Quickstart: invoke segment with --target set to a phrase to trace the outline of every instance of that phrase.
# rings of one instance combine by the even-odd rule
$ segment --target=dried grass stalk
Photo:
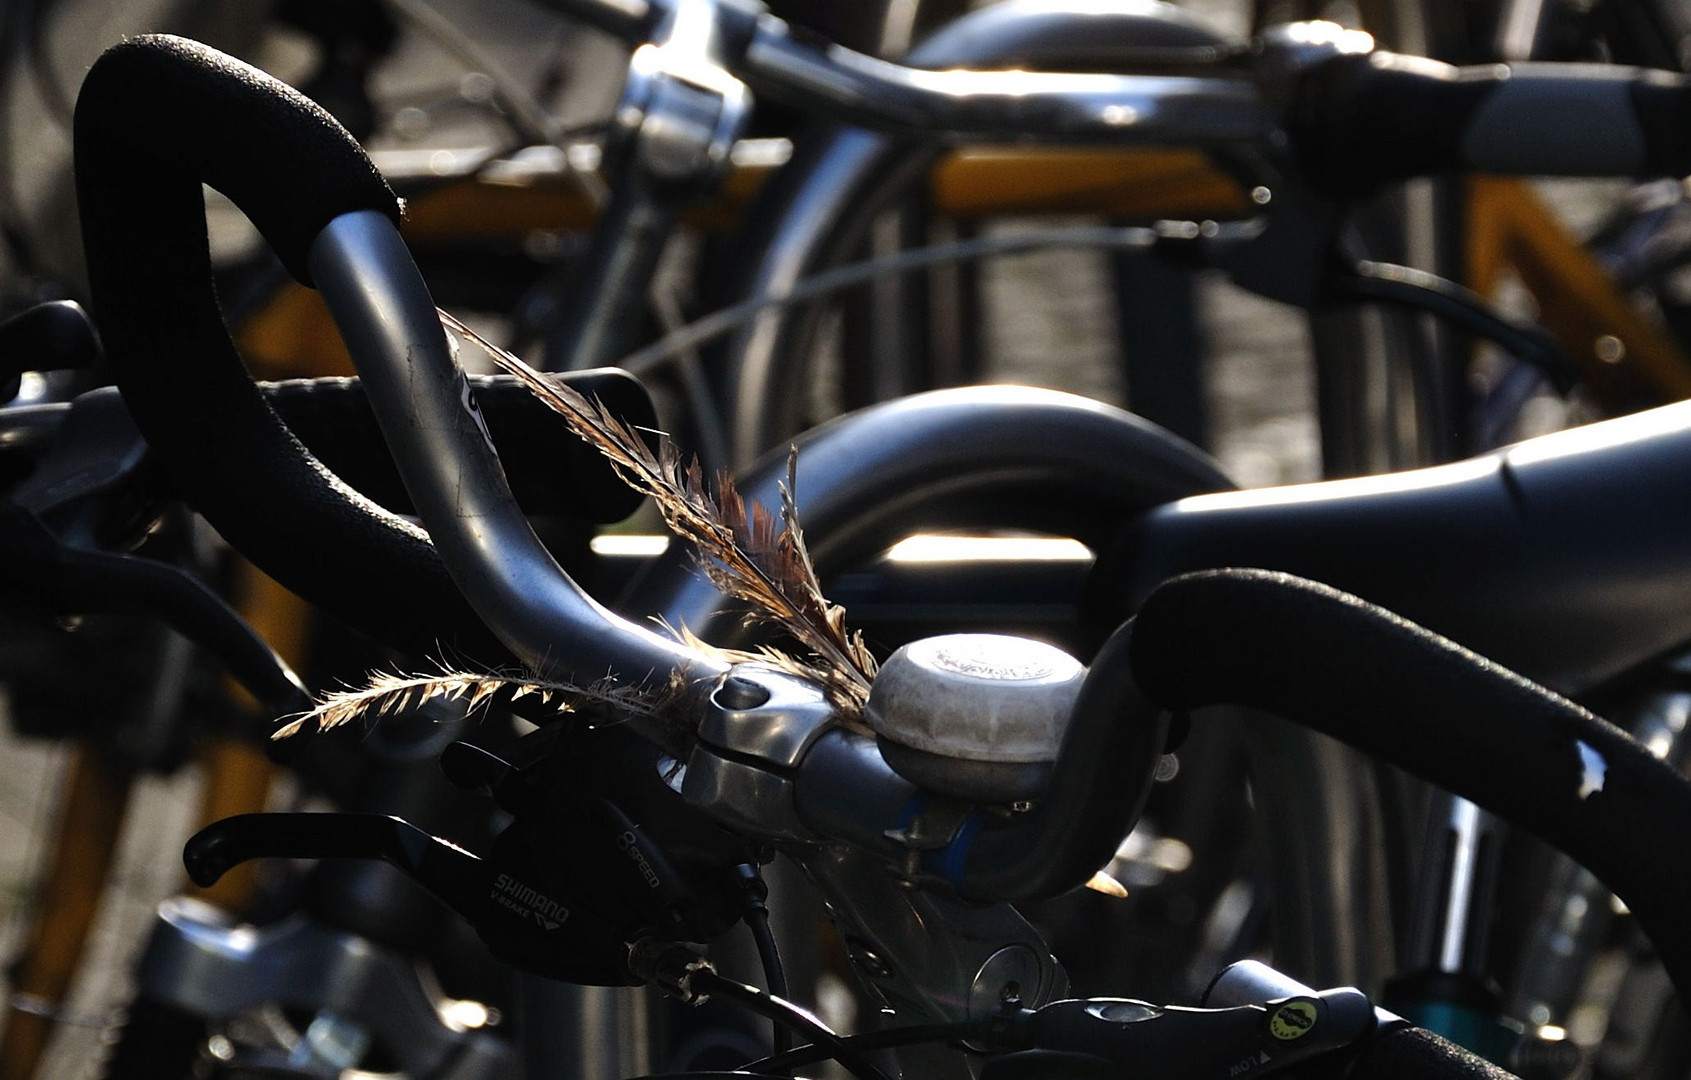
[[[660,435],[655,452],[635,429],[568,386],[537,371],[512,354],[491,343],[447,313],[439,313],[444,325],[483,348],[502,369],[513,375],[563,418],[572,431],[599,450],[628,483],[655,501],[669,529],[690,545],[702,570],[716,587],[748,606],[751,618],[781,627],[816,659],[813,663],[780,649],[730,650],[710,646],[684,628],[669,630],[680,641],[732,663],[754,662],[820,685],[846,725],[863,729],[861,714],[877,664],[859,634],[846,629],[844,609],[826,601],[804,542],[796,505],[796,448],[790,453],[778,516],[743,499],[725,472],[708,484],[696,460],[683,464],[674,443]],[[328,693],[312,711],[290,720],[272,738],[286,738],[312,725],[320,731],[364,718],[382,718],[439,696],[476,708],[504,691],[514,699],[533,695],[564,713],[589,700],[621,710],[683,721],[694,715],[698,688],[672,685],[655,692],[612,686],[583,687],[529,677],[444,671],[430,675],[373,674],[367,686]]]
[[[846,630],[844,610],[824,598],[799,527],[795,493],[796,449],[790,455],[779,515],[744,501],[725,472],[708,482],[696,460],[683,464],[677,447],[661,435],[655,452],[634,428],[570,387],[530,367],[518,357],[488,341],[444,311],[443,324],[486,350],[501,369],[516,377],[562,418],[572,431],[598,449],[629,484],[653,500],[670,531],[691,545],[702,571],[719,590],[748,605],[752,618],[780,627],[816,658],[813,664],[773,650],[762,652],[760,660],[819,683],[845,715],[854,719],[865,702],[877,664],[859,634]]]
[[[295,717],[271,735],[275,739],[287,738],[310,726],[320,732],[361,719],[377,719],[402,712],[434,698],[462,702],[468,712],[505,693],[511,702],[532,696],[561,714],[573,712],[587,702],[613,706],[616,710],[656,716],[667,710],[674,700],[673,687],[656,692],[612,685],[586,687],[523,676],[469,673],[445,670],[436,674],[418,676],[374,671],[364,687],[332,691],[322,696],[312,710]]]

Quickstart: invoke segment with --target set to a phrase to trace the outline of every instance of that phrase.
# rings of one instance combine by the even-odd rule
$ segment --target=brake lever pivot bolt
[[[1033,640],[993,634],[953,634],[919,640],[896,650],[878,674],[865,711],[888,764],[908,780],[930,790],[976,803],[1007,804],[1036,798],[1044,791],[1086,670],[1079,661],[1055,646]]]

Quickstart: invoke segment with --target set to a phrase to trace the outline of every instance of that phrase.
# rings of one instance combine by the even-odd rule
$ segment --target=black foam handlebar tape
[[[90,214],[102,228],[115,208],[104,204],[123,201],[144,209],[190,182],[196,204],[201,182],[232,199],[258,228],[295,279],[309,285],[308,248],[325,224],[339,215],[356,210],[377,210],[400,222],[400,204],[360,146],[328,112],[298,92],[261,71],[198,42],[165,34],[133,38],[108,50],[93,65],[80,91],[75,117],[76,169],[85,229]],[[154,211],[172,212],[168,203]],[[204,214],[193,214],[196,227]]]
[[[1371,1041],[1352,1067],[1348,1075],[1367,1080],[1516,1080],[1514,1074],[1425,1029],[1405,1026],[1385,1031]]]
[[[1167,709],[1188,709],[1223,703],[1256,707],[1318,730],[1475,802],[1565,851],[1597,875],[1630,908],[1658,950],[1683,1000],[1691,1000],[1691,874],[1684,854],[1691,851],[1691,785],[1624,732],[1564,698],[1400,617],[1348,594],[1289,575],[1257,570],[1219,570],[1173,578],[1150,595],[1135,620],[1130,663],[1142,692]]]
[[[617,522],[634,512],[644,497],[626,485],[599,451],[573,435],[559,417],[513,376],[469,376],[467,380],[503,460],[513,493],[525,512],[602,523]],[[412,514],[413,509],[360,380],[353,378],[312,378],[260,384],[266,399],[313,454],[370,499],[398,514]],[[638,430],[655,430],[658,424],[652,400],[638,381],[621,369],[597,369],[553,375]]]
[[[1677,74],[1607,65],[1516,64],[1460,68],[1385,53],[1341,57],[1318,66],[1300,82],[1287,124],[1302,171],[1313,187],[1343,196],[1364,195],[1391,181],[1455,171],[1524,175],[1678,177],[1691,173],[1691,84]]]
[[[278,582],[354,626],[414,654],[448,648],[455,657],[503,664],[509,654],[462,599],[423,531],[361,497],[318,462],[270,409],[247,374],[225,329],[212,285],[201,185],[208,184],[230,197],[257,226],[294,276],[306,281],[307,249],[326,223],[349,211],[377,210],[398,221],[399,203],[356,142],[319,106],[258,70],[192,41],[150,35],[115,46],[96,62],[83,85],[74,122],[76,176],[93,310],[112,370],[135,421],[190,504],[242,553]]]

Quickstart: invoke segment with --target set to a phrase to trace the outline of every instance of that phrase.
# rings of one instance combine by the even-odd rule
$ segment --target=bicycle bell
[[[879,671],[867,703],[866,716],[888,765],[908,780],[929,790],[979,803],[1008,803],[1034,798],[1044,791],[1085,673],[1084,665],[1059,648],[1034,640],[995,634],[952,634],[922,639],[899,648]]]

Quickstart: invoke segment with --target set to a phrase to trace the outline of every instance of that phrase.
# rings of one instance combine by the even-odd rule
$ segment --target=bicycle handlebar
[[[605,612],[570,581],[534,536],[511,496],[431,302],[395,231],[399,205],[355,141],[317,105],[258,70],[184,39],[153,35],[109,49],[90,72],[77,108],[77,173],[92,293],[117,381],[136,421],[198,511],[263,570],[316,604],[389,642],[422,654],[441,647],[493,666],[513,654],[539,672],[591,685],[610,673],[630,683],[667,678],[671,669],[711,667],[700,658]],[[296,279],[321,284],[366,364],[395,361],[367,376],[371,398],[423,519],[458,560],[449,571],[423,531],[365,499],[320,465],[265,403],[228,339],[211,285],[200,188],[203,181],[228,195],[254,221]],[[561,671],[558,650],[574,646],[577,663]],[[497,632],[490,634],[464,593],[476,600]],[[424,357],[437,362],[432,383],[422,375]],[[417,482],[418,461],[430,480]]]
[[[278,185],[243,183],[238,173],[213,169],[187,155],[187,169],[156,163],[161,179],[142,187],[153,197],[179,208],[204,175],[231,191],[262,229],[277,233],[285,263],[320,287],[364,375],[364,385],[412,499],[455,582],[509,650],[540,674],[589,686],[608,678],[624,686],[666,681],[676,672],[699,681],[720,673],[723,665],[611,615],[579,590],[540,545],[515,502],[427,292],[392,224],[385,189],[378,184],[355,192],[355,201],[379,205],[334,214],[311,241],[302,267],[298,235],[305,220],[278,222],[265,208],[283,191]],[[206,493],[208,517],[227,504],[225,486],[241,493],[250,480],[219,475],[263,456],[267,447],[250,442],[226,456],[204,452],[205,423],[224,415],[215,404],[234,382],[292,460],[303,463],[337,510],[359,521],[386,517],[337,483],[298,445],[240,371],[209,296],[200,297],[201,332],[174,366],[158,354],[180,321],[183,288],[192,293],[204,270],[204,248],[188,252],[186,282],[153,266],[147,275],[124,269],[143,265],[124,230],[125,218],[98,211],[89,232],[97,302],[115,328],[110,341],[115,363],[149,421],[142,429],[179,449],[200,442],[199,452],[178,465],[186,483]],[[108,54],[91,78],[79,126],[79,152],[90,167],[81,194],[91,210],[99,211],[111,185],[113,120],[149,95],[118,92],[138,71],[177,93],[189,85],[213,102],[256,95],[269,103],[270,147],[288,147],[302,128],[329,145],[315,152],[350,158],[370,175],[348,139],[322,130],[321,114],[300,98],[250,69],[173,38],[134,41]],[[186,418],[156,409],[157,385],[196,368],[210,416]],[[235,508],[212,520],[255,554],[276,539],[252,528],[247,506],[237,499]],[[370,589],[340,597],[328,553],[293,578],[320,596],[324,578],[339,605],[369,603]],[[287,546],[302,542],[297,491],[267,507]],[[180,208],[175,215],[154,215],[156,251],[180,248],[156,234],[170,227],[195,236]],[[305,196],[294,203],[340,209],[311,186],[319,170],[290,178]],[[386,533],[333,554],[381,559]],[[436,570],[435,550],[424,545],[417,563]],[[321,174],[341,175],[346,169],[333,162]]]
[[[411,499],[460,591],[516,657],[538,675],[586,687],[608,680],[621,687],[663,687],[675,673],[695,684],[726,670],[726,665],[614,615],[582,591],[541,544],[513,496],[496,452],[425,286],[391,220],[368,209],[340,215],[326,224],[311,246],[310,267],[330,311],[357,362],[373,408]]]
[[[1307,175],[1322,189],[1345,195],[1363,194],[1389,181],[1445,171],[1467,171],[1527,175],[1600,176],[1682,176],[1691,173],[1691,82],[1674,74],[1606,65],[1524,64],[1459,68],[1419,58],[1378,53],[1337,58],[1317,69],[1301,88],[1288,127]]]
[[[1252,143],[1268,138],[1274,122],[1248,78],[1006,71],[927,70],[893,63],[837,46],[823,48],[798,40],[785,22],[750,0],[662,0],[644,5],[638,17],[620,0],[547,0],[550,6],[640,46],[667,20],[695,18],[706,5],[721,17],[722,62],[748,83],[788,103],[873,129],[913,135],[955,134],[994,139],[1197,145]]]
[[[320,107],[274,79],[195,42],[150,35],[109,49],[90,70],[77,104],[75,130],[76,176],[93,307],[114,375],[134,419],[193,507],[263,571],[317,606],[389,643],[424,655],[446,643],[457,654],[497,665],[509,656],[461,599],[422,530],[368,502],[317,462],[264,403],[228,337],[211,284],[201,185],[207,183],[230,196],[257,225],[294,276],[307,281],[306,249],[326,222],[349,210],[371,209],[398,220],[399,204],[355,142]]]
[[[1221,703],[1258,707],[1333,736],[1474,802],[1557,846],[1591,871],[1629,905],[1681,993],[1691,989],[1691,930],[1683,916],[1691,899],[1691,882],[1677,862],[1659,855],[1691,845],[1691,784],[1623,732],[1585,709],[1408,621],[1350,595],[1285,574],[1256,570],[1206,571],[1173,579],[1151,593],[1135,619],[1131,666],[1145,694],[1165,708],[1188,709]]]
[[[1675,74],[1605,65],[1525,64],[1459,68],[1429,60],[1380,52],[1352,54],[1348,45],[1325,52],[1289,38],[1289,106],[1281,116],[1278,90],[1217,66],[1217,75],[1082,74],[1027,71],[928,70],[885,61],[836,46],[821,48],[797,40],[786,25],[752,0],[714,0],[725,29],[722,63],[759,90],[848,123],[897,134],[1142,145],[1266,146],[1282,127],[1312,185],[1331,194],[1362,195],[1389,181],[1456,170],[1523,175],[1616,176],[1680,176],[1691,173],[1691,82]],[[705,0],[650,0],[637,16],[620,0],[550,0],[551,5],[638,44],[664,23]]]
[[[414,504],[452,578],[513,654],[539,674],[587,686],[609,680],[623,687],[666,682],[677,672],[692,683],[717,676],[723,665],[612,615],[584,595],[541,547],[510,493],[502,469],[425,288],[385,209],[370,207],[338,213],[319,229],[301,268],[296,244],[283,259],[320,288],[361,370],[366,391]],[[1099,700],[1095,681],[1079,710],[1084,722],[1072,726],[1070,744],[1089,751],[1066,753],[1057,768],[1065,792],[1046,812],[1023,815],[1009,827],[983,827],[951,852],[948,872],[979,894],[1000,895],[1073,886],[1106,856],[1138,804],[1123,804],[1079,772],[1093,773],[1100,758],[1132,758],[1147,777],[1162,747],[1162,729],[1155,723],[1120,724],[1111,702]],[[136,61],[163,68],[176,83],[201,83],[215,99],[235,76],[243,92],[261,78],[169,38],[124,45],[98,72]],[[1066,833],[1062,819],[1077,798],[1111,824],[1103,838],[1088,829],[1082,855],[1044,841]],[[156,372],[139,368],[133,352],[153,344],[122,324],[111,345],[132,386],[151,389]],[[263,207],[276,194],[222,178],[263,229],[272,224]],[[102,270],[97,298],[105,312],[114,286],[139,287],[102,258],[91,261]],[[103,145],[86,121],[78,130],[83,152],[95,167],[107,164]],[[231,368],[248,395],[256,396],[226,347],[195,366]],[[116,222],[97,221],[90,242],[108,259]],[[176,169],[171,183],[154,185],[158,197],[181,194],[194,174]],[[84,115],[100,115],[103,89],[121,80],[95,79]],[[167,316],[180,308],[174,281],[154,297]],[[102,189],[99,172],[84,183],[84,199],[91,207]],[[191,428],[160,431],[167,441],[204,436]],[[205,486],[204,451],[188,472]],[[671,745],[673,732],[645,731],[654,741]],[[287,434],[259,399],[260,411],[283,436]],[[288,448],[308,463],[312,460],[287,436]],[[354,512],[375,517],[375,510],[353,503]],[[256,543],[249,532],[234,541],[241,546]],[[282,145],[290,125],[278,117]],[[241,450],[237,467],[257,451]],[[313,178],[298,176],[303,189]]]
[[[394,227],[395,201],[350,139],[309,102],[252,70],[178,39],[148,37],[110,51],[91,72],[76,124],[78,172],[96,306],[136,417],[218,527],[247,553],[286,551],[292,578],[359,622],[386,600],[359,573],[398,583],[407,616],[423,628],[474,626],[472,610],[493,625],[498,643],[540,673],[589,686],[607,677],[621,685],[716,677],[724,665],[626,622],[593,603],[545,553],[517,506],[435,311]],[[1097,863],[1136,814],[1163,738],[1150,705],[1181,709],[1222,701],[1256,704],[1328,732],[1462,794],[1552,841],[1588,866],[1630,904],[1680,987],[1691,988],[1691,930],[1681,924],[1691,885],[1654,853],[1691,842],[1691,787],[1622,733],[1575,706],[1412,625],[1337,592],[1270,573],[1230,571],[1183,578],[1152,594],[1131,631],[1112,640],[1087,678],[1044,805],[1003,825],[980,819],[927,861],[927,868],[981,899],[1023,896],[1068,884],[1083,862]],[[274,244],[293,274],[319,285],[363,372],[372,404],[415,506],[441,549],[339,485],[287,432],[240,369],[209,291],[198,184],[205,179],[232,196]],[[254,513],[253,491],[252,463],[279,459],[289,479],[281,500]],[[232,133],[236,154],[211,153],[195,135]],[[1127,765],[1135,781],[1106,795],[1102,777]],[[312,532],[317,514],[340,531],[328,548]],[[1358,702],[1375,704],[1377,727],[1355,724]],[[792,770],[808,780],[828,771],[819,757]],[[1065,838],[1062,826],[1079,819],[1105,823]],[[675,732],[641,731],[670,746]]]
[[[766,16],[742,58],[744,77],[783,100],[822,112],[844,121],[896,133],[945,133],[992,139],[1208,146],[1259,142],[1269,136],[1274,124],[1255,87],[1244,79],[1218,77],[1096,74],[1020,71],[932,71],[903,66],[836,47],[825,51],[794,41],[780,21]]]

